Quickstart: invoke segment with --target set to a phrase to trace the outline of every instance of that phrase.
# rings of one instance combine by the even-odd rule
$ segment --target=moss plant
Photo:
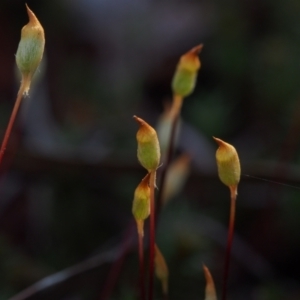
[[[28,94],[32,78],[35,72],[38,67],[43,56],[45,41],[44,30],[39,21],[34,14],[29,8],[26,3],[27,12],[29,19],[29,23],[22,28],[21,33],[21,40],[20,40],[16,55],[16,63],[21,73],[22,79],[19,94]]]
[[[145,291],[144,274],[144,249],[143,245],[144,229],[144,221],[149,217],[150,213],[150,190],[149,183],[150,173],[148,173],[143,179],[136,189],[134,195],[133,205],[132,208],[132,212],[137,224],[138,240],[139,245],[138,249],[139,253],[139,259],[140,271],[139,275],[140,287],[140,291],[141,299],[146,299]]]
[[[149,174],[150,201],[150,241],[149,276],[149,300],[153,300],[153,284],[155,245],[155,198],[156,176],[156,171],[159,165],[160,161],[160,148],[158,139],[156,131],[146,122],[140,118],[134,116],[134,118],[138,123],[140,127],[138,131],[136,136],[137,140],[137,156],[139,161],[144,168],[148,170]]]
[[[148,300],[153,300],[154,271],[161,282],[164,298],[168,298],[169,286],[168,288],[169,272],[164,257],[155,242],[155,231],[156,219],[163,197],[167,198],[166,181],[166,173],[171,161],[174,148],[174,138],[184,99],[194,91],[201,64],[198,56],[204,45],[200,44],[181,56],[176,68],[172,82],[173,101],[169,114],[172,124],[168,140],[167,155],[160,181],[158,199],[157,212],[155,208],[156,173],[161,161],[161,152],[156,130],[141,118],[134,116],[139,126],[136,136],[137,142],[137,157],[141,165],[146,169],[148,173],[137,187],[134,193],[132,211],[137,227],[140,271],[139,275],[140,283],[140,300],[146,300],[144,252],[143,238],[144,234],[144,222],[150,215],[149,271]],[[0,151],[0,164],[23,96],[28,94],[33,76],[40,63],[44,52],[45,38],[43,28],[33,12],[26,6],[30,22],[22,28],[21,38],[16,55],[16,62],[22,76],[21,83],[14,108],[7,127]],[[238,155],[234,147],[218,138],[214,138],[219,147],[216,153],[216,158],[220,180],[230,189],[231,201],[228,240],[225,259],[223,294],[222,300],[226,300],[226,285],[228,274],[230,254],[234,229],[235,209],[237,190],[241,172]],[[213,279],[208,268],[203,266],[206,281],[205,300],[217,300]],[[190,158],[185,156],[178,165],[180,176],[179,183],[188,171],[187,166]],[[176,177],[171,177],[172,181],[176,181]],[[124,250],[122,258],[126,255]]]
[[[169,112],[169,117],[171,120],[171,127],[168,144],[166,160],[163,167],[160,181],[157,205],[157,213],[159,212],[162,205],[167,170],[171,162],[173,153],[174,147],[175,138],[177,130],[178,122],[184,98],[191,94],[194,90],[198,73],[201,67],[201,63],[198,55],[203,47],[203,43],[193,48],[183,55],[181,57],[176,68],[172,82],[172,87],[173,99],[171,108]]]
[[[223,281],[223,288],[222,299],[226,300],[227,296],[227,281],[229,270],[230,256],[231,250],[234,230],[236,203],[237,190],[238,184],[240,180],[241,170],[239,159],[236,149],[231,145],[225,142],[220,139],[214,137],[214,140],[218,143],[219,147],[216,152],[216,157],[218,172],[220,179],[230,190],[230,212],[229,221],[228,238],[226,252],[225,257],[225,261]]]
[[[139,123],[140,127],[136,135],[138,144],[137,155],[139,161],[143,167],[147,169],[150,175],[149,181],[150,191],[150,254],[149,277],[149,300],[153,300],[153,283],[155,239],[155,227],[156,217],[162,203],[165,185],[166,173],[171,161],[177,124],[179,118],[184,97],[190,95],[193,91],[195,87],[198,71],[200,69],[201,65],[198,55],[203,46],[202,44],[193,48],[181,57],[176,69],[172,83],[173,97],[172,105],[169,113],[172,121],[171,130],[169,140],[166,163],[161,177],[158,201],[158,208],[155,213],[155,207],[154,192],[156,184],[156,171],[159,165],[160,159],[160,151],[159,144],[156,132],[152,127],[143,120],[135,116],[134,115],[135,120]],[[163,290],[166,297],[166,283],[164,280],[163,285]],[[157,247],[157,257],[162,257],[158,249]],[[140,241],[139,243],[139,252],[142,249]],[[143,257],[140,252],[140,265]],[[137,226],[142,226],[140,222]],[[161,275],[161,271],[157,273]]]
[[[28,94],[33,75],[38,67],[43,55],[45,42],[44,32],[43,28],[33,12],[29,8],[26,3],[26,7],[29,19],[29,23],[23,27],[21,33],[21,37],[17,51],[16,56],[16,62],[22,76],[22,80],[21,83],[13,110],[3,139],[0,151],[0,164],[1,164],[3,157],[11,132],[13,126],[24,94]]]

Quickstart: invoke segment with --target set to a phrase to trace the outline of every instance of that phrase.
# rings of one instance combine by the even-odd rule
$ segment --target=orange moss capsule
[[[158,139],[157,134],[154,128],[150,126],[150,125],[140,118],[134,116],[134,119],[138,122],[140,127],[138,131],[136,136],[138,145],[137,154],[138,159],[141,164],[144,168],[148,170],[148,172],[154,171],[158,168],[160,161],[160,148]]]
[[[39,65],[43,55],[45,42],[44,29],[35,15],[29,8],[26,3],[27,12],[29,19],[29,23],[24,26],[21,31],[21,38],[18,47],[16,55],[16,63],[21,73],[22,77],[22,85],[24,85],[24,93],[28,93],[30,86],[32,78],[36,70]]]
[[[181,56],[180,60],[177,66],[172,82],[172,89],[174,94],[183,97],[190,95],[194,90],[196,82],[198,71],[201,67],[201,63],[198,55],[204,46],[202,44],[193,48],[185,54]]]

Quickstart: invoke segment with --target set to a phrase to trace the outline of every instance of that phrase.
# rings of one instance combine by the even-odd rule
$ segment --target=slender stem
[[[174,150],[175,139],[177,128],[179,118],[183,100],[182,96],[174,95],[171,109],[169,113],[172,120],[171,128],[171,132],[169,140],[167,154],[165,163],[164,163],[161,175],[160,182],[157,199],[156,214],[157,217],[161,209],[163,198],[162,200],[167,171],[172,159],[173,154]]]
[[[139,272],[140,292],[140,299],[142,300],[146,300],[145,288],[144,275],[145,270],[144,269],[144,258],[143,239],[143,235],[139,233],[138,235],[139,249],[139,264],[140,268]]]
[[[225,262],[223,280],[223,285],[222,300],[226,300],[227,296],[227,285],[229,270],[230,259],[232,243],[233,239],[234,231],[235,215],[236,207],[236,203],[237,187],[233,185],[230,189],[231,200],[230,205],[230,214],[229,221],[228,236],[226,252],[225,257]]]
[[[0,166],[3,159],[4,153],[6,149],[9,138],[11,134],[12,129],[17,115],[25,89],[25,86],[22,81],[19,91],[17,95],[16,101],[12,112],[10,118],[8,125],[6,129],[4,137],[1,145],[0,152]]]
[[[174,120],[180,113],[182,105],[183,100],[182,96],[176,95],[176,93],[173,97],[172,106],[169,113],[171,118]]]
[[[153,295],[154,267],[155,247],[155,195],[154,197],[155,185],[156,171],[152,171],[151,170],[149,183],[150,187],[150,241],[149,250],[150,254],[149,259],[149,296],[148,300],[153,300]]]

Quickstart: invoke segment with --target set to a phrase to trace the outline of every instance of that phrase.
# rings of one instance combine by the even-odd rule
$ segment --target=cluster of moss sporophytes
[[[137,157],[140,164],[147,172],[134,191],[132,211],[137,227],[139,245],[140,281],[140,300],[146,300],[144,257],[144,223],[150,217],[149,234],[150,238],[149,249],[149,281],[148,288],[149,294],[148,299],[153,300],[153,279],[154,273],[161,282],[163,294],[167,297],[169,289],[168,284],[169,273],[166,261],[155,241],[155,193],[157,188],[156,179],[156,173],[161,164],[161,151],[159,139],[156,130],[140,117],[134,116],[135,121],[140,125],[136,135],[137,145]],[[15,106],[13,111],[1,146],[0,157],[1,162],[23,95],[27,95],[34,75],[42,59],[45,45],[45,37],[43,28],[36,16],[26,4],[29,23],[22,28],[20,40],[16,55],[16,63],[21,74],[22,78]],[[174,144],[177,122],[180,115],[184,99],[194,91],[197,80],[197,76],[201,66],[199,54],[203,46],[202,44],[193,48],[181,57],[176,68],[172,82],[173,101],[169,111],[169,116],[171,123],[168,139],[165,166],[165,171],[168,169]],[[224,273],[223,300],[226,299],[226,282],[228,275],[230,253],[234,229],[235,209],[237,190],[241,172],[240,163],[236,149],[231,145],[218,138],[213,137],[219,146],[216,152],[216,161],[220,180],[229,188],[231,197],[229,229]],[[216,292],[213,279],[208,269],[204,264],[203,268],[206,280],[205,300],[217,300]],[[162,174],[160,189],[166,189],[166,179]],[[182,160],[186,165],[190,158],[186,156]]]
[[[142,244],[142,238],[144,234],[144,220],[150,215],[153,221],[150,220],[150,279],[151,277],[151,263],[155,264],[157,277],[161,280],[164,294],[167,294],[168,270],[162,255],[155,243],[155,230],[154,218],[155,208],[154,194],[156,175],[156,171],[160,162],[160,149],[156,131],[150,125],[140,118],[134,116],[135,120],[139,123],[139,129],[136,136],[138,145],[137,156],[140,163],[148,172],[146,176],[138,186],[135,192],[132,211],[137,223],[139,238],[139,252],[144,251]],[[202,49],[202,44],[193,48],[181,57],[178,64],[172,81],[173,101],[168,116],[171,121],[169,132],[167,147],[170,150],[174,146],[175,134],[177,124],[184,98],[190,95],[194,90],[196,83],[198,72],[201,66],[201,63],[198,55]],[[240,178],[241,171],[240,164],[237,152],[233,146],[218,138],[213,137],[219,146],[216,152],[216,159],[219,178],[230,189],[231,201],[228,240],[225,259],[223,295],[223,300],[226,299],[226,283],[228,275],[230,255],[234,229],[235,209],[235,204],[237,192],[237,188]],[[205,295],[205,300],[216,300],[217,298],[213,280],[208,268],[203,266],[207,284]],[[149,299],[152,299],[152,283],[150,280],[149,291]],[[167,152],[167,169],[169,166],[171,151]],[[155,247],[157,253],[156,258],[153,263],[153,249]],[[143,256],[140,252],[140,264],[143,264]],[[141,292],[141,300],[145,299],[145,292]],[[164,189],[166,181],[160,187]],[[157,261],[161,261],[159,267]],[[143,281],[142,284],[142,290],[144,290]],[[144,272],[144,268],[139,269]]]

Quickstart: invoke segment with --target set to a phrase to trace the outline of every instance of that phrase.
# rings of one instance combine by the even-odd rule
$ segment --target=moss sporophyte
[[[143,236],[143,230],[144,220],[148,218],[150,214],[150,193],[149,180],[150,174],[148,173],[137,187],[134,193],[134,196],[132,210],[133,215],[137,223],[138,229],[138,233]]]
[[[201,63],[198,55],[204,46],[202,44],[193,48],[185,54],[181,56],[180,60],[177,66],[172,82],[172,86],[173,94],[178,96],[185,97],[191,94],[194,90],[196,82],[198,71],[201,67]]]
[[[160,148],[158,139],[157,134],[154,128],[150,126],[150,125],[140,118],[134,116],[134,118],[139,124],[139,129],[136,135],[138,145],[137,152],[137,156],[139,161],[144,168],[148,170],[148,172],[154,171],[158,168],[160,161]]]
[[[28,93],[30,86],[32,78],[36,70],[39,65],[43,55],[45,43],[45,39],[44,30],[34,13],[30,10],[28,6],[26,5],[28,15],[29,19],[29,23],[24,26],[21,31],[21,38],[18,47],[16,55],[16,63],[21,73],[22,77],[22,84],[24,87],[23,93]]]
[[[241,171],[239,159],[236,149],[231,145],[225,142],[218,138],[213,139],[218,143],[219,147],[216,152],[216,158],[219,176],[221,181],[228,187],[237,186],[240,180]]]
[[[13,110],[11,114],[9,122],[5,132],[0,151],[0,164],[2,161],[3,157],[18,111],[24,94],[28,94],[32,78],[42,58],[44,50],[45,40],[44,32],[43,28],[38,20],[34,14],[26,4],[27,13],[29,18],[29,23],[22,28],[21,33],[21,38],[18,47],[16,55],[16,63],[21,73],[22,77],[20,86],[14,106]]]
[[[236,207],[237,187],[239,183],[240,179],[241,171],[240,163],[237,151],[233,146],[225,142],[218,138],[213,137],[219,146],[216,152],[216,159],[218,170],[219,177],[222,182],[230,189],[230,213],[229,218],[228,237],[226,250],[225,257],[225,261],[223,281],[223,285],[222,300],[227,300],[227,280],[229,272],[229,268],[231,249],[233,239],[235,218]]]

